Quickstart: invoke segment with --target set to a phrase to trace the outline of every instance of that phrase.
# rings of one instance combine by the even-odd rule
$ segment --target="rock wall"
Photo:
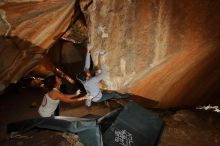
[[[113,0],[109,1],[97,0],[82,0],[78,1],[70,0],[4,0],[0,2],[0,60],[1,64],[0,69],[0,91],[2,91],[7,87],[9,83],[16,83],[19,79],[30,71],[43,57],[55,42],[67,29],[73,20],[74,22],[81,13],[75,10],[76,3],[84,14],[86,19],[86,25],[88,29],[89,47],[93,47],[92,55],[96,64],[97,61],[97,55],[100,50],[107,50],[106,61],[106,66],[108,73],[104,80],[108,89],[131,92],[138,96],[150,99],[158,102],[157,107],[165,107],[188,106],[212,103],[220,103],[220,63],[220,54],[218,50],[220,46],[220,0],[214,0],[210,1],[206,0],[143,0]],[[75,60],[68,60],[68,49],[65,60],[67,64]]]
[[[218,50],[220,46],[220,0],[214,0],[210,1],[204,0],[186,0],[182,1],[178,0],[114,0],[110,1],[94,0],[89,8],[83,11],[86,17],[89,33],[89,46],[93,48],[93,58],[96,58],[98,50],[106,50],[108,53],[106,57],[106,65],[108,72],[105,81],[109,89],[125,91],[129,91],[137,95],[154,100],[159,102],[158,107],[166,107],[187,106],[211,103],[219,103],[220,90],[220,53]]]
[[[22,1],[14,0],[5,0],[0,3],[0,44],[0,60],[1,64],[0,69],[0,92],[4,90],[10,83],[15,83],[22,77],[26,74],[36,65],[40,62],[49,49],[54,43],[67,29],[72,22],[73,18],[76,14],[75,7],[75,0],[20,0]]]

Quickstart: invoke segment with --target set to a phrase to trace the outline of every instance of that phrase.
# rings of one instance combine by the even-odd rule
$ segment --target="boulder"
[[[108,73],[105,79],[108,89],[124,91],[129,91],[139,96],[158,101],[158,107],[190,106],[207,103],[219,103],[220,69],[220,55],[219,50],[220,44],[219,40],[220,36],[220,1],[206,1],[196,0],[192,1],[166,0],[145,0],[107,1],[94,0],[89,8],[83,11],[87,22],[89,32],[89,46],[93,47],[93,55],[96,60],[96,54],[101,50],[107,51],[106,61],[106,65]]]
[[[4,90],[10,83],[16,83],[20,78],[24,76],[30,72],[32,68],[36,66],[44,57],[50,48],[56,41],[67,29],[70,25],[74,16],[76,15],[75,6],[75,0],[50,0],[52,1],[44,0],[23,0],[19,1],[13,0],[6,0],[1,2],[0,6],[0,36],[1,34],[0,43],[0,60],[1,64],[0,71],[0,92]]]

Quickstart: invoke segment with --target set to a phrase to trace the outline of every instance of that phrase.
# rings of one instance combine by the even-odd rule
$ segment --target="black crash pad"
[[[127,106],[123,109],[112,124],[105,132],[103,135],[103,141],[105,146],[156,146],[159,140],[161,133],[162,132],[164,123],[163,120],[151,112],[141,107],[135,103],[133,102],[129,102]]]

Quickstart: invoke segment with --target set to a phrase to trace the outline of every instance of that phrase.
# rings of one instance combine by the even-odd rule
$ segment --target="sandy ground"
[[[209,111],[190,109],[184,109],[174,110],[168,109],[162,110],[148,109],[150,110],[162,118],[165,122],[165,126],[158,145],[161,146],[220,146],[220,114],[215,112]],[[26,119],[39,117],[37,111],[42,99],[43,93],[40,89],[30,89],[23,88],[11,91],[7,94],[1,95],[0,100],[0,144],[1,146],[12,145],[18,146],[41,145],[47,146],[48,145],[55,146],[68,145],[66,140],[62,137],[60,133],[48,131],[42,131],[35,133],[33,131],[32,137],[22,137],[15,139],[10,139],[6,133],[6,125],[10,123]],[[111,108],[105,104],[94,104],[92,107],[88,108],[83,105],[83,103],[69,104],[61,103],[61,115],[65,116],[69,116],[80,117],[90,114],[97,115],[103,115],[107,113],[120,105],[116,103],[111,104]]]

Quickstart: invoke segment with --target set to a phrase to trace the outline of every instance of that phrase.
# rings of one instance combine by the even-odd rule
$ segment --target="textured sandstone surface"
[[[174,0],[140,0],[106,1],[94,0],[92,4],[85,13],[89,29],[89,45],[94,48],[93,55],[94,57],[100,49],[108,52],[106,59],[108,74],[105,79],[108,89],[119,90],[128,90],[137,95],[155,100],[159,102],[158,106],[163,107],[191,105],[215,102],[219,102],[220,70],[220,54],[219,50],[220,44],[220,16],[220,1],[216,0],[212,1],[200,0],[196,0],[192,1],[188,0],[184,1]]]
[[[93,47],[92,55],[96,64],[97,61],[97,55],[100,50],[104,50],[107,52],[106,59],[106,66],[108,73],[104,80],[108,89],[130,92],[142,97],[158,101],[158,107],[169,107],[204,104],[211,103],[219,103],[220,89],[220,53],[218,50],[220,46],[220,0],[214,0],[210,1],[206,0],[181,0],[114,0],[110,1],[96,0],[80,0],[79,6],[86,19],[86,25],[88,29],[88,46]],[[48,50],[55,42],[67,29],[73,20],[70,18],[81,19],[76,17],[77,13],[74,8],[75,0],[53,0],[49,1],[43,0],[5,0],[0,2],[0,35],[9,37],[1,37],[0,42],[0,91],[4,89],[10,82],[15,82],[30,71],[41,60]],[[66,43],[62,47],[61,55],[63,59],[61,62],[70,68],[75,67],[76,63],[82,62],[83,56],[70,44]],[[85,37],[83,34],[78,41],[83,41]],[[73,32],[72,36],[77,35]]]
[[[8,85],[10,83],[16,83],[21,77],[25,75],[36,65],[43,59],[44,55],[48,50],[55,42],[67,29],[71,23],[73,17],[75,13],[74,9],[75,1],[73,0],[54,0],[48,1],[44,0],[35,0],[29,1],[25,0],[19,1],[11,0],[6,1],[2,1],[0,9],[0,36],[1,34],[0,43],[0,60],[1,64],[0,71],[0,91],[4,90]]]

